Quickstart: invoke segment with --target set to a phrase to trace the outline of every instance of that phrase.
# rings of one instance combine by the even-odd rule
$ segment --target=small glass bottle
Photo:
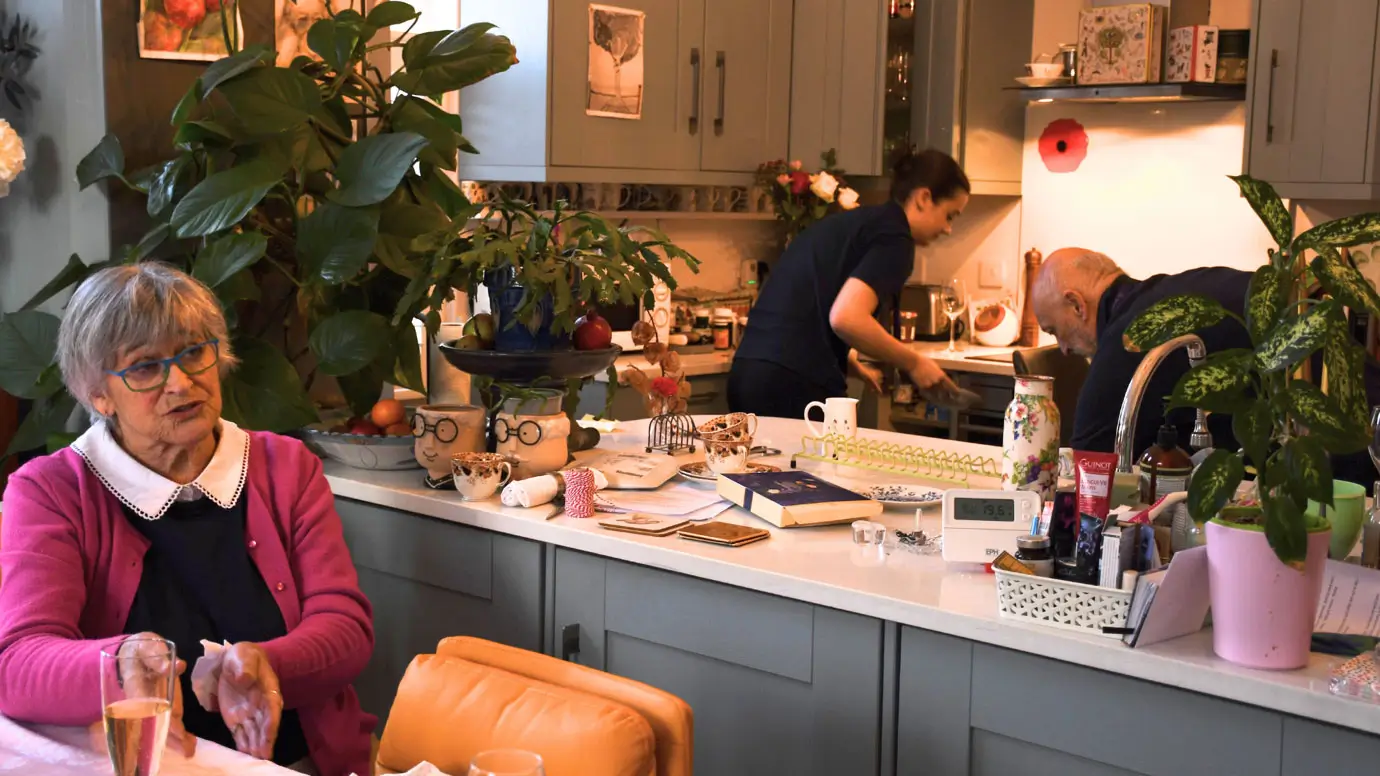
[[[1362,530],[1362,546],[1361,565],[1370,568],[1380,568],[1380,502],[1380,481],[1376,481],[1372,496],[1372,503],[1365,523]]]
[[[1050,545],[1050,540],[1047,536],[1037,535],[1018,536],[1016,540],[1017,550],[1015,557],[1031,569],[1037,576],[1046,577],[1054,577],[1054,560]]]

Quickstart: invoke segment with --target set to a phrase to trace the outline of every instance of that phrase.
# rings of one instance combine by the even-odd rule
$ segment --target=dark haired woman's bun
[[[933,199],[940,200],[952,198],[960,192],[971,193],[969,180],[959,164],[947,154],[933,148],[914,153],[904,152],[893,161],[891,194],[893,200],[899,203],[905,203],[917,189],[928,189]]]

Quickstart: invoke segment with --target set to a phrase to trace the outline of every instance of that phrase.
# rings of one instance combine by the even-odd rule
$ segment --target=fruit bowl
[[[314,452],[355,468],[370,470],[402,470],[421,468],[414,457],[414,441],[412,436],[383,436],[337,432],[329,430],[330,423],[318,423],[303,429],[303,440]]]
[[[611,366],[622,353],[622,349],[618,346],[595,350],[562,349],[556,350],[512,351],[482,350],[457,347],[457,340],[440,344],[439,349],[449,363],[461,371],[471,374],[488,376],[500,381],[512,383],[530,383],[546,378],[559,380],[588,377],[599,374]]]

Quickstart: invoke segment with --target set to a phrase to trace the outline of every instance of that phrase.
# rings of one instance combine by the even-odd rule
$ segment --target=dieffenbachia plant
[[[1174,338],[1234,318],[1248,330],[1253,347],[1210,353],[1205,362],[1182,375],[1170,398],[1170,407],[1189,407],[1230,415],[1239,450],[1216,449],[1197,469],[1190,485],[1187,505],[1195,521],[1215,517],[1234,494],[1250,466],[1256,473],[1261,510],[1232,519],[1261,523],[1270,546],[1282,562],[1301,570],[1307,551],[1306,505],[1309,499],[1331,505],[1333,489],[1330,455],[1356,452],[1367,446],[1367,399],[1363,378],[1364,350],[1351,337],[1345,313],[1347,308],[1380,316],[1380,295],[1341,253],[1340,248],[1380,242],[1380,213],[1359,215],[1320,224],[1295,237],[1292,216],[1271,185],[1247,176],[1232,177],[1279,247],[1250,280],[1244,317],[1199,294],[1171,297],[1149,307],[1124,333],[1124,346],[1131,352],[1148,350]],[[1326,374],[1326,391],[1298,376],[1299,365],[1321,350]],[[1316,281],[1327,298],[1309,298],[1307,291]]]

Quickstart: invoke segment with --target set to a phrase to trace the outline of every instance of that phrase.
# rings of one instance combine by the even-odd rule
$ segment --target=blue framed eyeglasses
[[[219,359],[218,347],[219,339],[212,339],[188,347],[170,358],[140,362],[117,371],[105,370],[108,374],[120,377],[128,389],[134,392],[148,392],[162,388],[167,382],[171,369],[174,364],[189,377],[205,372],[217,364]]]

